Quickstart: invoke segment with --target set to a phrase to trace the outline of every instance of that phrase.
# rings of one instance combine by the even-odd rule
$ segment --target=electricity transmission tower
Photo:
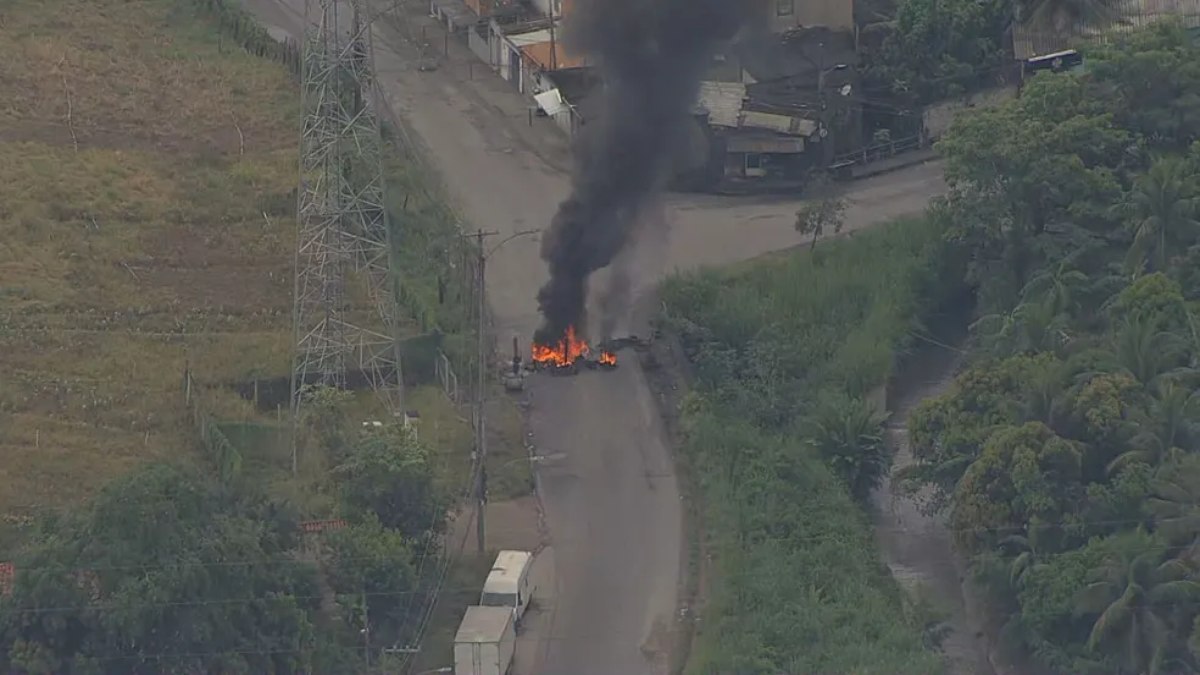
[[[372,33],[363,0],[306,0],[306,22],[301,69],[303,114],[298,201],[298,233],[295,259],[294,320],[294,355],[291,379],[292,469],[297,470],[297,439],[301,410],[311,384],[345,389],[349,375],[361,373],[382,399],[389,412],[398,417],[402,410],[402,384],[392,263],[395,257],[389,220],[385,206],[380,129],[374,94]],[[361,287],[374,308],[363,317],[351,301]],[[382,324],[382,333],[357,324],[356,319]]]

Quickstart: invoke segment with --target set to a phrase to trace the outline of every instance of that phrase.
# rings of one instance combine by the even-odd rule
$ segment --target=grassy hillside
[[[180,384],[185,360],[212,379],[287,372],[290,334],[291,275],[298,108],[295,84],[284,68],[236,49],[182,0],[14,0],[0,7],[0,208],[0,436],[0,513],[19,515],[25,509],[84,496],[139,461],[191,446],[191,429],[181,424]]]

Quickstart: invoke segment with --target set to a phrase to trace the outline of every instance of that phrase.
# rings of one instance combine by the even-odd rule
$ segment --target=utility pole
[[[484,248],[484,231],[480,229],[477,233],[478,258],[477,265],[477,296],[478,300],[477,351],[476,422],[476,481],[475,485],[477,516],[477,550],[481,557],[485,553],[486,541],[486,454],[487,450],[485,416],[485,374],[487,361],[485,345],[486,285],[485,267],[487,258]]]
[[[480,229],[473,235],[462,235],[475,237],[477,246],[476,284],[477,292],[477,371],[476,394],[474,398],[475,446],[474,488],[476,504],[476,532],[478,553],[482,556],[486,550],[486,503],[487,483],[486,464],[487,452],[485,410],[486,396],[486,372],[488,362],[486,344],[486,262],[491,255],[506,243],[518,237],[536,235],[540,230],[526,230],[513,233],[502,240],[489,251],[484,248],[485,237],[496,236],[502,233],[494,231],[484,231]]]

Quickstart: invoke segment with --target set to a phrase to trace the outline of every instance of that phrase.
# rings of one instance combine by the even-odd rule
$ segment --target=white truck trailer
[[[508,675],[514,657],[516,636],[512,610],[506,607],[471,606],[467,610],[455,638],[454,649],[454,675]]]
[[[500,551],[485,582],[479,603],[482,606],[508,607],[513,613],[514,622],[519,623],[530,602],[535,589],[531,580],[532,554],[525,551],[505,550]]]

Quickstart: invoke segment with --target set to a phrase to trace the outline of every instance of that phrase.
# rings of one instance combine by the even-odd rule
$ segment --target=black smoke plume
[[[583,326],[588,277],[594,272],[608,266],[627,244],[631,229],[646,202],[659,191],[683,132],[703,74],[717,48],[735,35],[759,4],[759,0],[578,0],[566,27],[565,42],[571,51],[587,58],[599,71],[602,82],[595,119],[581,128],[572,178],[572,194],[562,203],[543,241],[541,255],[548,265],[550,278],[537,295],[544,321],[534,340],[544,344],[555,342],[570,325]]]

